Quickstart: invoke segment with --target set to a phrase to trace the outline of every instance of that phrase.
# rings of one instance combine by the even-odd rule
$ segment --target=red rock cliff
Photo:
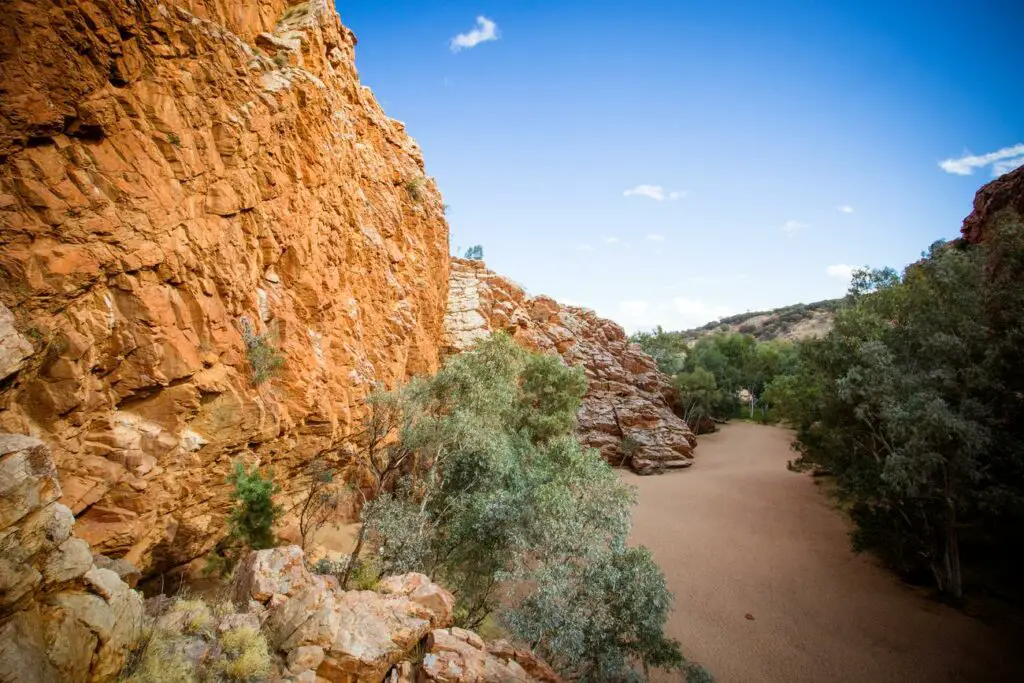
[[[53,446],[66,505],[78,516],[77,531],[98,552],[126,557],[147,571],[176,564],[205,552],[223,532],[228,470],[235,457],[272,465],[286,487],[296,467],[317,452],[337,458],[359,418],[363,397],[375,380],[390,384],[437,367],[448,278],[448,238],[439,195],[425,173],[418,146],[358,82],[353,53],[355,40],[327,0],[296,4],[281,0],[15,0],[5,3],[0,18],[0,297],[13,316],[0,309],[0,430],[33,435]],[[275,378],[253,387],[242,331],[269,338],[286,361]]]
[[[446,351],[453,352],[469,349],[478,339],[498,330],[506,331],[525,348],[560,354],[567,364],[583,366],[589,386],[578,415],[580,442],[596,449],[612,464],[626,464],[641,474],[691,465],[696,440],[688,425],[668,408],[673,391],[667,377],[659,372],[653,359],[629,341],[621,327],[587,309],[561,305],[546,296],[529,297],[518,285],[488,270],[482,262],[454,258],[452,264],[446,325]]]
[[[986,240],[992,224],[1002,211],[1013,211],[1019,216],[1024,216],[1024,167],[1021,167],[990,182],[979,189],[975,196],[972,212],[964,219],[961,231],[964,240],[971,243],[982,242]]]

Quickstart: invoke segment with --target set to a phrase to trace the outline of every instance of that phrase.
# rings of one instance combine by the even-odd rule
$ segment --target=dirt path
[[[649,477],[622,475],[639,489],[640,502],[634,514],[634,540],[651,548],[677,599],[668,632],[682,642],[687,655],[706,665],[720,683],[871,682],[916,683],[1011,680],[994,631],[978,621],[928,599],[899,582],[867,556],[850,552],[847,523],[809,476],[788,472],[785,463],[796,455],[789,449],[790,435],[784,429],[739,423],[700,440],[695,467],[683,472]]]

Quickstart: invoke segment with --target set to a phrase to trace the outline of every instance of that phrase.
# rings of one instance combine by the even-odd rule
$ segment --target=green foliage
[[[799,466],[821,468],[834,474],[857,527],[853,538],[856,548],[871,550],[909,577],[930,577],[941,590],[958,597],[966,581],[1020,598],[1020,586],[1011,567],[1019,567],[1024,540],[1024,367],[1020,354],[1024,332],[1024,228],[1017,217],[1005,218],[1002,228],[987,245],[933,245],[922,261],[907,268],[902,277],[890,269],[856,273],[846,305],[837,313],[834,330],[825,339],[801,343],[795,376],[772,381],[768,391],[780,410],[798,427]]]
[[[481,245],[474,245],[467,249],[464,254],[463,258],[470,260],[483,260],[483,249]]]
[[[662,635],[671,600],[663,577],[645,549],[626,547],[633,493],[595,451],[583,449],[574,437],[575,415],[587,386],[580,370],[564,366],[556,357],[526,353],[505,334],[496,334],[468,352],[450,358],[433,378],[419,379],[390,397],[391,405],[401,406],[394,449],[412,453],[406,476],[363,509],[370,542],[383,574],[420,570],[453,589],[458,598],[456,613],[458,624],[475,628],[493,615],[512,638],[529,643],[562,672],[580,680],[601,681],[629,680],[638,665],[668,668],[682,663],[677,644]]]
[[[654,332],[636,334],[631,338],[656,360],[660,370],[671,377],[677,393],[676,410],[698,433],[708,426],[713,427],[712,419],[723,419],[750,414],[744,413],[738,396],[741,389],[752,393],[759,408],[752,417],[762,422],[769,422],[767,389],[771,382],[795,372],[799,361],[794,345],[788,341],[775,339],[760,343],[751,335],[725,331],[703,336],[691,343],[686,338],[684,333],[668,332],[656,327]]]
[[[274,344],[271,333],[260,335],[253,333],[247,324],[243,328],[243,340],[245,344],[247,358],[250,368],[250,381],[253,386],[258,386],[277,374],[285,362],[285,358]]]
[[[422,176],[417,176],[406,181],[404,187],[411,200],[415,203],[419,203],[424,197],[425,178]]]
[[[231,497],[233,505],[229,518],[231,536],[252,549],[261,549],[274,547],[275,539],[272,528],[282,509],[273,503],[272,496],[280,489],[270,477],[264,478],[257,469],[247,470],[241,462],[236,462],[228,480],[232,485]]]
[[[181,139],[179,135],[173,132],[171,132],[166,135],[167,142],[173,146],[178,147],[181,145]]]

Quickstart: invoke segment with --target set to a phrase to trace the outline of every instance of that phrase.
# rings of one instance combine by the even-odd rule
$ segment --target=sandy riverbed
[[[784,429],[739,423],[701,439],[695,465],[687,471],[643,478],[623,473],[624,479],[638,487],[640,502],[634,513],[634,540],[651,548],[675,595],[677,608],[670,620],[669,633],[681,641],[688,656],[707,665],[720,683],[872,682],[915,683],[1021,680],[1010,676],[1003,640],[984,623],[933,601],[880,568],[870,556],[852,554],[847,535],[848,525],[810,476],[788,472],[785,463],[796,455],[789,449],[790,435]]]

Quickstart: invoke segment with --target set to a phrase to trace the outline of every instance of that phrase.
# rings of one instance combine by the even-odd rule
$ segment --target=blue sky
[[[659,2],[374,2],[338,2],[342,21],[358,35],[357,67],[390,116],[404,121],[423,149],[427,166],[449,205],[452,249],[482,243],[488,267],[517,281],[529,291],[592,308],[633,330],[660,324],[671,329],[692,327],[724,315],[844,294],[850,265],[904,266],[936,239],[954,237],[977,189],[1001,169],[1024,161],[1024,94],[1020,73],[1024,6],[1019,2],[733,2],[714,0]]]

